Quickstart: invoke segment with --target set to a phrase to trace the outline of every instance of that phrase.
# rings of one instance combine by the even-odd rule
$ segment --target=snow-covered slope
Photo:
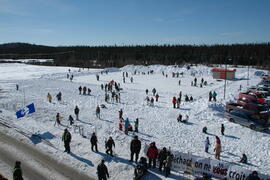
[[[187,152],[204,157],[214,157],[213,152],[215,135],[220,136],[223,150],[221,156],[222,160],[237,163],[243,153],[248,155],[250,165],[238,164],[249,169],[255,169],[266,174],[270,172],[270,153],[269,132],[257,132],[233,123],[228,122],[223,115],[225,102],[236,99],[239,86],[246,87],[247,81],[240,79],[247,76],[247,70],[239,68],[236,73],[239,80],[227,82],[226,100],[223,100],[224,82],[214,80],[211,76],[211,68],[204,66],[193,67],[189,70],[183,67],[156,65],[147,67],[143,66],[127,66],[119,69],[115,68],[108,68],[109,73],[100,74],[100,80],[96,81],[96,73],[102,71],[97,69],[85,69],[78,72],[78,68],[33,66],[20,64],[0,64],[0,89],[2,89],[0,107],[2,111],[0,117],[18,127],[43,136],[56,148],[51,148],[48,144],[34,142],[39,148],[51,153],[56,158],[91,175],[96,177],[96,167],[102,158],[106,158],[111,178],[117,180],[132,179],[134,164],[129,162],[129,144],[132,138],[132,134],[128,136],[118,130],[118,111],[122,108],[124,112],[123,118],[129,117],[133,126],[135,118],[139,118],[140,123],[138,136],[144,145],[154,141],[159,148],[168,147],[176,151]],[[67,120],[69,115],[74,115],[74,109],[77,104],[80,109],[80,120],[75,124],[83,126],[86,139],[71,130],[73,137],[71,144],[71,150],[75,155],[70,155],[63,153],[64,147],[60,137],[66,127],[70,128]],[[121,103],[104,103],[104,93],[99,86],[112,80],[118,81],[123,89],[121,96]],[[16,119],[15,111],[32,102],[36,104],[36,113],[20,119]],[[194,102],[182,102],[180,109],[173,109],[171,101],[173,96],[177,96],[181,90],[183,95],[193,95]],[[111,158],[105,154],[104,141],[111,135],[116,143],[115,153],[117,157]],[[145,105],[145,90],[149,89],[150,94],[154,87],[160,96],[159,102],[155,102],[153,107]],[[98,134],[100,153],[91,152],[89,137],[94,131]],[[203,134],[202,129],[204,125],[208,127],[209,137],[212,144],[210,154],[204,153],[204,141],[207,135]],[[194,72],[199,82],[204,78],[209,84],[203,88],[191,86],[191,82],[194,78]],[[166,179],[159,171],[153,171],[143,179]],[[85,95],[79,95],[78,86],[86,86],[92,90],[91,96]],[[55,116],[58,111],[62,115],[64,126],[54,127]],[[188,124],[179,124],[176,119],[180,112],[184,117],[189,114],[190,120]],[[108,109],[101,109],[101,119],[97,119],[95,115],[96,105],[105,104]],[[215,90],[218,95],[216,103],[208,101],[208,94],[210,90]],[[249,83],[253,86],[259,82],[259,77],[253,76],[255,69],[250,69],[251,79]],[[134,79],[133,83],[126,77],[126,83],[123,83],[122,72],[128,72]],[[172,78],[171,72],[184,72],[184,77]],[[74,79],[71,83],[66,77],[69,68],[74,75]],[[55,96],[60,90],[63,95],[63,102],[57,102]],[[222,123],[226,126],[225,136],[221,136],[220,127]],[[53,95],[53,103],[49,103],[46,98],[48,92]],[[182,179],[183,175],[175,174],[170,179]],[[19,91],[15,91],[15,83],[20,85]],[[154,70],[153,74],[147,75],[148,70]],[[168,74],[167,79],[162,73]],[[136,69],[137,75],[132,75]],[[177,84],[181,79],[181,86]],[[12,131],[8,133],[15,135]],[[145,72],[144,76],[141,72]]]

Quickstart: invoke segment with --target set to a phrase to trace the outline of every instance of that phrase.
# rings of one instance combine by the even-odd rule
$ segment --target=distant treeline
[[[54,63],[48,63],[48,65],[85,67],[119,67],[130,64],[141,65],[161,64],[170,65],[187,63],[194,64],[225,64],[225,63],[237,65],[248,65],[264,67],[269,69],[270,65],[270,43],[250,44],[215,45],[145,45],[123,46],[61,46],[55,47],[38,45],[23,43],[9,43],[0,45],[0,59],[54,59]]]

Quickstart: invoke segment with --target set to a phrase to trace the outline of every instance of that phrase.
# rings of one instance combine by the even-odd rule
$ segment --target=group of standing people
[[[83,87],[81,86],[80,85],[78,89],[79,91],[80,96],[81,94],[85,95],[89,94],[87,95],[91,95],[91,89],[86,87],[86,86]]]

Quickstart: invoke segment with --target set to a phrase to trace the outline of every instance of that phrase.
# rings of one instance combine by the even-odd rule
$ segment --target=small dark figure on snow
[[[96,76],[97,81],[99,81],[99,75],[97,73]]]
[[[154,100],[153,96],[150,100],[150,105],[153,106],[154,106]]]
[[[209,102],[213,101],[212,100],[212,92],[210,90],[209,95]]]
[[[139,120],[140,119],[136,118],[134,128],[135,126],[135,132],[138,132]]]
[[[180,113],[178,117],[177,116],[177,121],[180,122],[182,121],[182,115]]]
[[[179,97],[177,99],[177,108],[180,108],[180,105],[181,101]]]
[[[149,145],[151,146],[149,147],[147,152],[147,156],[149,160],[149,168],[151,168],[153,163],[153,169],[154,168],[156,168],[156,160],[158,156],[158,150],[155,144],[155,142],[153,142]]]
[[[192,94],[189,99],[189,101],[193,101],[193,99]]]
[[[135,178],[138,178],[143,176],[147,171],[147,159],[145,157],[141,157],[139,161],[137,166],[136,167],[134,171]]]
[[[187,96],[189,95],[185,95],[185,100],[186,102],[190,101],[189,97]]]
[[[248,164],[247,163],[247,158],[246,154],[242,154],[242,159],[241,157],[240,163]]]
[[[212,94],[212,96],[215,102],[216,102],[217,93],[214,91]]]
[[[102,83],[101,85],[101,90],[105,89],[104,88],[104,85]]]
[[[88,88],[88,95],[91,95],[91,90],[92,89]]]
[[[221,134],[224,135],[224,133],[225,129],[224,124],[221,124]]]
[[[60,113],[57,113],[56,118],[56,120],[54,126],[57,124],[58,126],[61,125],[61,118]]]
[[[260,180],[260,178],[258,176],[258,172],[257,171],[253,171],[246,179],[247,180]]]
[[[155,96],[156,90],[154,87],[152,90],[153,96]]]
[[[58,101],[61,101],[62,99],[62,93],[60,91],[56,96]]]
[[[74,124],[74,120],[72,116],[70,114],[69,119],[70,125],[73,125]]]
[[[145,90],[146,94],[147,96],[148,94],[148,89]]]
[[[115,147],[115,145],[114,141],[111,136],[110,136],[108,141],[105,142],[106,152],[106,154],[111,154],[109,155],[113,156],[113,152],[112,147],[116,148]]]
[[[98,152],[97,141],[98,143],[97,137],[95,133],[93,133],[90,139],[91,147],[91,149],[94,153],[94,149],[95,147],[95,151]]]
[[[156,98],[156,102],[158,102],[159,96],[158,92],[155,97]]]
[[[203,127],[202,132],[206,134],[207,134],[207,127]]]
[[[82,89],[81,85],[78,89],[79,89],[79,94],[81,94]]]
[[[65,129],[63,134],[62,137],[62,141],[64,141],[65,152],[64,150],[64,152],[70,153],[70,147],[71,137],[71,133],[66,129]]]
[[[79,120],[79,109],[77,105],[74,110],[74,112],[76,116],[76,120]]]
[[[19,88],[19,85],[17,83],[16,85],[16,89],[18,92]]]
[[[15,164],[15,166],[13,170],[13,180],[23,180],[23,178],[21,166],[21,162],[20,161],[16,161]]]
[[[122,131],[123,129],[123,122],[121,118],[118,123],[119,130]]]
[[[137,162],[141,148],[141,142],[138,138],[138,136],[134,136],[134,139],[131,141],[130,146],[131,156],[130,154],[131,158],[130,156],[130,162],[133,162],[133,158],[135,154],[135,162]]]
[[[127,117],[124,123],[126,124],[124,124],[125,128],[125,134],[128,135],[128,134],[130,123],[128,118]]]
[[[102,160],[101,162],[97,167],[98,180],[107,180],[108,177],[109,179],[109,175],[108,171],[107,166],[104,164],[105,160]]]
[[[158,158],[159,162],[159,171],[162,171],[162,168],[163,166],[165,170],[165,162],[164,161],[166,160],[167,156],[167,152],[166,147],[162,147],[164,148],[159,152]]]
[[[173,106],[173,108],[176,108],[176,103],[177,101],[175,95],[172,100]]]
[[[205,152],[208,153],[209,148],[210,144],[209,137],[207,137],[205,141]]]
[[[87,89],[84,85],[83,90],[83,95],[86,95],[86,91]]]
[[[119,119],[123,119],[123,111],[124,110],[120,109],[119,114]]]
[[[181,84],[181,80],[179,80],[178,83],[179,87]]]
[[[96,117],[100,119],[100,108],[97,104],[96,111]]]

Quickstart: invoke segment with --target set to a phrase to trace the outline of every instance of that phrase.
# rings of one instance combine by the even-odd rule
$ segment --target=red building
[[[235,79],[235,75],[236,69],[231,70],[227,69],[218,68],[214,68],[213,70],[212,68],[213,78],[216,79],[225,79],[225,76],[227,80],[231,80]]]

